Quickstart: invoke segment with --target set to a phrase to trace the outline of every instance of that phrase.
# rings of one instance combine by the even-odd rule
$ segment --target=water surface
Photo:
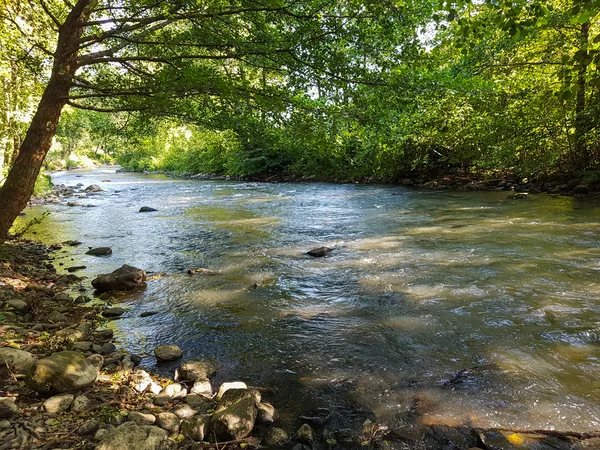
[[[176,343],[184,349],[186,358],[215,356],[220,368],[216,382],[238,379],[276,391],[272,399],[286,421],[313,407],[356,404],[366,407],[393,426],[402,423],[416,396],[428,400],[424,421],[434,423],[587,431],[600,429],[600,202],[542,195],[523,201],[507,201],[505,192],[448,192],[413,190],[400,187],[303,183],[277,184],[181,180],[103,170],[56,173],[54,183],[102,185],[106,192],[80,201],[96,208],[55,205],[30,208],[21,223],[48,209],[52,215],[32,229],[45,242],[80,239],[85,245],[59,254],[64,266],[84,264],[89,268],[79,273],[90,278],[128,263],[163,276],[150,281],[147,290],[125,301],[128,311],[124,318],[112,323],[120,344],[133,352],[150,355],[157,344]],[[111,246],[114,255],[103,258],[84,255],[88,246]],[[323,245],[336,248],[327,258],[312,259],[303,252]],[[215,269],[217,276],[186,275],[187,268]],[[172,366],[154,368],[155,362],[149,355],[143,363],[154,370],[169,372]],[[153,213],[137,213],[142,205],[159,209]],[[140,318],[143,311],[160,311],[156,316]]]

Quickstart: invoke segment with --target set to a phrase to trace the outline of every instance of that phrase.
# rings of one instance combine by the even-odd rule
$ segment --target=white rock
[[[247,389],[247,385],[243,382],[226,382],[221,385],[218,392],[217,397],[220,400],[223,395],[227,390],[232,389]]]
[[[212,388],[211,384],[209,380],[198,380],[196,381],[195,381],[193,386],[190,392],[194,394],[196,394],[211,397],[212,395]]]
[[[167,385],[164,389],[164,393],[170,397],[172,397],[179,393],[182,389],[182,388],[181,384],[177,383]]]
[[[58,414],[65,411],[69,409],[75,398],[73,394],[62,394],[55,396],[51,397],[46,400],[43,405],[47,413],[54,414]]]

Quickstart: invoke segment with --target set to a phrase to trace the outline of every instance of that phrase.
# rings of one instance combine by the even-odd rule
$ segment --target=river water
[[[153,278],[144,292],[126,298],[123,305],[129,308],[124,318],[110,323],[122,347],[145,356],[143,364],[154,371],[172,373],[174,366],[156,366],[151,352],[157,344],[176,343],[184,349],[186,359],[209,356],[217,359],[219,368],[216,383],[238,379],[273,390],[272,400],[286,422],[316,406],[361,405],[392,426],[402,424],[416,397],[426,406],[420,420],[431,423],[587,431],[600,428],[600,201],[541,195],[522,201],[507,200],[505,192],[440,192],[389,186],[341,185],[321,183],[278,184],[170,179],[164,176],[121,173],[106,169],[55,173],[53,182],[71,185],[97,183],[106,192],[80,201],[96,208],[49,205],[29,208],[21,224],[47,210],[52,213],[31,231],[46,243],[78,239],[85,244],[58,254],[56,264],[88,266],[78,274],[88,277],[84,284],[91,296],[90,278],[128,264],[166,276]],[[111,246],[114,254],[102,258],[84,255],[88,246]],[[304,254],[309,249],[325,245],[336,249],[327,257],[314,259]],[[215,269],[219,275],[186,275],[187,268]],[[137,213],[141,206],[156,207],[157,213]],[[159,311],[158,315],[141,318],[143,311]]]

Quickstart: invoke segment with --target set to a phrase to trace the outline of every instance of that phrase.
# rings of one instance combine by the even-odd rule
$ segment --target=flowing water
[[[52,214],[32,231],[45,242],[80,239],[85,245],[58,254],[56,264],[88,266],[80,275],[90,277],[129,264],[166,276],[153,278],[144,292],[128,297],[124,303],[129,309],[124,318],[111,323],[122,347],[146,356],[144,366],[171,374],[174,366],[156,366],[151,352],[157,344],[176,343],[184,349],[186,359],[210,355],[219,361],[217,382],[238,379],[273,390],[272,400],[287,421],[314,407],[357,404],[369,409],[393,426],[403,421],[416,396],[427,404],[424,420],[433,423],[569,430],[600,430],[600,201],[541,195],[522,201],[506,200],[506,192],[438,192],[386,186],[338,185],[321,183],[283,184],[184,180],[103,170],[55,173],[54,183],[102,185],[106,192],[80,201],[97,205],[93,208],[52,205],[30,208],[20,224],[47,210]],[[312,259],[303,252],[322,245],[336,248],[327,258]],[[102,258],[84,255],[88,246],[111,246],[113,255]],[[218,275],[186,275],[187,268],[215,269]],[[137,213],[141,206],[156,207],[157,213]],[[143,311],[159,311],[158,315],[141,318]]]

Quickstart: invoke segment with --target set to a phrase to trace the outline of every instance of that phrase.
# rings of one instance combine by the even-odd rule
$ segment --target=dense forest
[[[116,162],[128,169],[249,176],[313,176],[320,179],[394,182],[404,178],[429,177],[454,173],[487,176],[510,173],[520,177],[573,172],[597,182],[600,91],[600,39],[597,1],[583,0],[454,2],[431,0],[347,1],[175,1],[129,0],[122,2],[81,0],[73,4],[64,0],[2,1],[0,16],[0,111],[0,152],[1,180],[7,179],[0,193],[0,209],[6,217],[0,231],[2,236],[28,199],[43,162],[45,169],[68,168],[98,162]]]

